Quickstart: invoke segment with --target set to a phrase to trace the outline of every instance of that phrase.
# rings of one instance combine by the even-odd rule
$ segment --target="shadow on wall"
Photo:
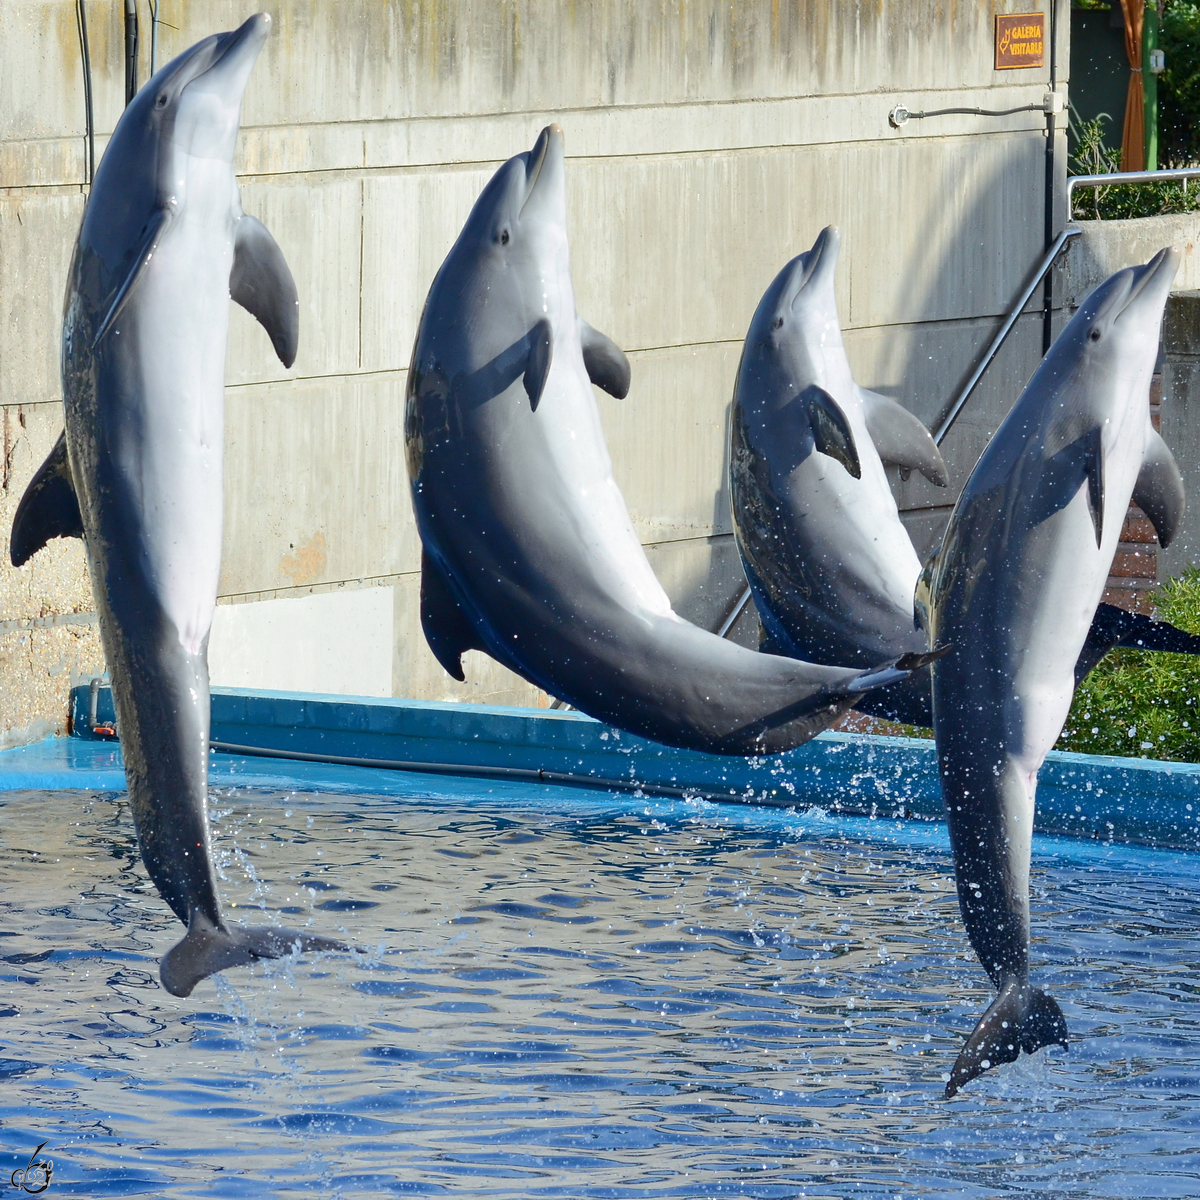
[[[1044,159],[1041,144],[1025,134],[989,139],[994,163],[968,180],[956,171],[962,160],[946,161],[939,188],[947,203],[930,210],[900,269],[908,287],[905,310],[887,314],[896,324],[885,329],[856,331],[846,340],[858,382],[899,400],[932,429],[965,383],[1015,298],[1027,283],[1042,252]],[[915,472],[904,482],[895,469],[890,471],[894,495],[922,560],[937,546],[959,492],[990,439],[1041,361],[1042,325],[1040,290],[992,363],[941,447],[952,478],[948,488],[937,488]],[[1007,243],[999,231],[1023,229],[1019,244]],[[962,313],[985,312],[986,316],[958,316]],[[1029,215],[1023,222],[1012,209]]]

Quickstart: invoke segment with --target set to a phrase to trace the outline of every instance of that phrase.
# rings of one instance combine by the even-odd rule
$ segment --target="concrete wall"
[[[235,307],[228,367],[227,512],[222,598],[245,612],[220,617],[213,633],[214,678],[266,685],[288,664],[279,647],[326,633],[304,679],[353,692],[378,689],[380,640],[391,643],[390,690],[399,695],[544,704],[534,690],[478,654],[469,656],[467,685],[449,680],[425,648],[418,621],[419,556],[403,464],[402,401],[412,337],[426,289],[480,188],[501,160],[528,147],[551,118],[566,127],[574,278],[582,314],[629,350],[635,377],[628,400],[599,399],[617,475],[654,565],[683,615],[715,626],[742,588],[725,491],[726,418],[741,339],[760,294],[783,263],[832,221],[844,232],[838,301],[857,378],[932,421],[964,379],[1041,249],[1046,118],[1034,111],[997,119],[953,115],[890,128],[889,109],[1039,104],[1048,70],[993,71],[993,15],[1028,9],[1027,0],[792,0],[599,0],[583,6],[555,0],[405,0],[278,0],[274,32],[247,89],[238,165],[245,208],[274,230],[301,288],[302,344],[295,369],[282,371],[259,327]],[[64,275],[85,198],[79,56],[72,0],[0,0],[0,399],[15,441],[0,508],[7,515],[58,427],[57,344]],[[50,716],[71,677],[99,664],[92,624],[5,629],[47,615],[86,623],[89,606],[80,546],[60,543],[18,574],[0,567],[0,639],[36,634],[47,645],[3,662],[6,695],[42,687]],[[1039,358],[1041,318],[1027,314],[945,446],[957,487]],[[99,130],[111,130],[121,107],[121,3],[89,0]],[[161,59],[246,16],[244,5],[161,0]],[[918,543],[929,546],[954,497],[915,478],[897,487]],[[35,734],[24,699],[0,712],[10,737]],[[1066,81],[1066,20],[1060,22],[1060,80]],[[313,595],[310,606],[270,604]]]

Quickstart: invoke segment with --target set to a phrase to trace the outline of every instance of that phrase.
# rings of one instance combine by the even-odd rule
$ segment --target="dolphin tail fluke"
[[[190,995],[195,986],[208,976],[231,967],[248,964],[258,960],[280,958],[292,953],[350,949],[342,942],[280,927],[233,928],[213,924],[197,910],[193,911],[187,935],[163,956],[160,966],[160,978],[165,989],[174,996],[183,997]]]
[[[945,1098],[950,1099],[968,1082],[993,1067],[1016,1060],[1021,1052],[1030,1053],[1047,1046],[1058,1045],[1067,1049],[1068,1037],[1065,1019],[1056,1001],[1047,994],[1035,988],[1027,981],[1010,980],[977,1024],[956,1061],[945,1090]]]
[[[946,645],[927,652],[906,654],[892,664],[863,672],[852,681],[845,690],[850,694],[866,692],[891,685],[905,679],[912,673],[921,670],[953,650],[953,645]]]

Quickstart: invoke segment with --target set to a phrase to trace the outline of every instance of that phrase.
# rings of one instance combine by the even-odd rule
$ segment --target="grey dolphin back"
[[[925,570],[918,597],[931,637],[955,644],[954,652],[932,665],[933,720],[961,912],[971,944],[999,994],[966,1041],[945,1088],[948,1096],[984,1071],[1048,1044],[1066,1045],[1067,1031],[1061,1010],[1031,982],[1029,880],[1037,774],[1066,721],[1077,679],[1114,644],[1194,651],[1198,640],[1167,625],[1103,606],[1101,600],[1130,499],[1139,491],[1155,511],[1168,539],[1183,507],[1177,467],[1150,423],[1147,392],[1158,349],[1162,314],[1178,256],[1164,250],[1146,265],[1117,272],[1094,290],[1064,329],[976,464],[955,506],[942,548]]]
[[[561,130],[550,126],[530,152],[508,160],[489,181],[431,286],[418,330],[408,385],[405,432],[413,505],[423,545],[422,620],[428,644],[447,672],[461,679],[463,651],[479,648],[540,688],[599,719],[658,742],[728,754],[774,753],[807,741],[853,704],[865,686],[881,686],[904,675],[885,655],[864,664],[884,671],[822,665],[755,654],[679,619],[649,566],[613,477],[592,383],[619,397],[629,390],[629,362],[613,342],[578,317],[566,257],[564,163]],[[845,432],[819,404],[817,419],[847,455]]]

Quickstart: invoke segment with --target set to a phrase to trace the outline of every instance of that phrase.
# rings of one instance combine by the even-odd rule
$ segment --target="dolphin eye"
[[[510,240],[510,234],[508,229],[504,229],[501,233],[499,238],[500,244],[507,245]]]
[[[781,328],[784,322],[782,316],[777,316],[772,324],[772,329],[775,330]]]
[[[1093,328],[1089,334],[1089,339],[1093,341],[1101,340],[1101,332],[1099,328]]]
[[[169,100],[166,91],[159,93],[155,101],[155,106],[157,109],[161,109],[165,107],[168,101]]]

